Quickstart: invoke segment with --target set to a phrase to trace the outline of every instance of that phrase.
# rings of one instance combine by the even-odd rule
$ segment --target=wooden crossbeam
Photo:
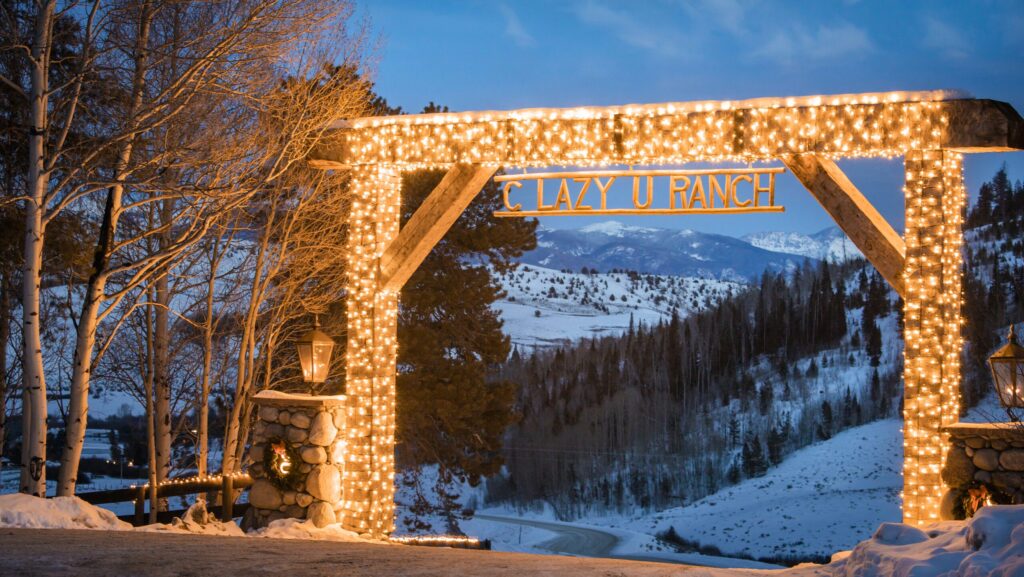
[[[517,110],[479,113],[451,113],[353,119],[336,122],[327,136],[308,156],[309,165],[321,169],[334,169],[367,164],[384,164],[397,166],[442,165],[471,162],[516,166],[668,164],[721,161],[723,155],[767,160],[790,154],[817,153],[837,157],[905,154],[911,146],[953,150],[968,153],[1024,150],[1024,120],[1010,104],[986,99],[956,99],[925,102],[891,100],[883,98],[866,98],[858,103],[827,104],[835,97],[822,97],[820,106],[799,100],[794,104],[752,101],[710,106],[705,103],[672,103],[618,107],[588,107],[584,109]],[[608,146],[627,138],[644,140],[644,126],[665,124],[683,129],[688,126],[719,127],[708,132],[709,142],[688,143],[687,139],[664,139],[663,143],[641,142],[652,146]],[[554,129],[548,117],[561,115],[557,130],[572,134],[587,134],[557,147],[537,146],[537,135]],[[901,135],[899,125],[886,126],[886,118],[898,119],[920,115],[912,128],[922,134],[922,143]],[[866,138],[863,125],[881,123],[881,133]],[[782,126],[783,137],[769,139],[765,126]],[[428,138],[428,147],[414,144]],[[842,151],[836,148],[835,142],[843,143]]]
[[[902,298],[905,293],[903,275],[906,252],[904,240],[853,184],[832,160],[812,153],[782,157],[783,162],[832,217],[839,226]]]
[[[381,283],[384,290],[399,291],[434,247],[446,233],[495,172],[498,168],[476,165],[460,164],[452,167],[400,231],[397,237],[389,244],[381,258]]]

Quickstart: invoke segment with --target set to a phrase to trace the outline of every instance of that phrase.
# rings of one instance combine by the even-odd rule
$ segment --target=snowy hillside
[[[762,477],[749,479],[685,507],[670,509],[623,523],[629,529],[659,534],[672,526],[683,539],[716,546],[726,554],[739,554],[757,557],[828,555],[841,550],[846,550],[870,536],[880,523],[901,521],[899,493],[902,487],[902,438],[900,420],[888,419],[849,429],[829,439],[796,452]]]
[[[698,277],[746,282],[756,279],[765,270],[776,271],[791,271],[805,259],[803,255],[783,254],[759,248],[743,240],[728,236],[685,230],[628,226],[616,221],[608,221],[590,225],[579,229],[553,229],[539,228],[537,232],[537,248],[523,255],[520,262],[560,270],[565,269],[578,271],[585,267],[603,272],[614,270],[631,270],[653,274]]]
[[[737,282],[700,278],[632,273],[594,273],[562,272],[532,265],[523,265],[499,279],[507,295],[496,305],[505,323],[504,328],[518,347],[531,348],[562,344],[584,338],[624,332],[631,322],[649,325],[670,317],[674,308],[681,316],[710,307],[726,296],[737,292],[745,286]]]
[[[741,238],[754,246],[768,251],[793,255],[800,255],[819,260],[826,260],[830,262],[842,262],[851,258],[862,257],[861,253],[843,232],[838,228],[833,226],[810,235],[791,232],[762,232],[745,235]]]
[[[590,517],[570,525],[655,537],[673,528],[680,537],[695,544],[718,547],[723,555],[762,558],[822,556],[849,549],[872,534],[880,523],[901,521],[899,493],[902,487],[902,439],[900,419],[886,419],[847,430],[830,439],[799,450],[761,477],[746,480],[687,506],[673,508],[637,517],[623,516]],[[496,540],[498,548],[512,550],[519,536],[500,525],[466,523],[475,536]],[[549,511],[530,512],[496,507],[480,512],[488,515],[517,516],[551,522],[555,520]],[[650,544],[646,543],[630,553],[650,552]]]

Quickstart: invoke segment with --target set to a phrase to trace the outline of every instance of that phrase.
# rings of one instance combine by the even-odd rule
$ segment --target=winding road
[[[619,540],[616,535],[595,529],[582,528],[547,522],[499,516],[483,515],[477,514],[475,518],[497,522],[522,525],[543,529],[558,534],[556,538],[540,543],[537,547],[557,553],[583,556],[612,558],[617,557],[611,554]]]
[[[496,522],[534,527],[555,533],[556,537],[536,545],[537,548],[544,549],[557,554],[586,557],[664,563],[687,566],[728,567],[746,567],[760,569],[779,569],[779,566],[721,556],[709,556],[694,554],[653,554],[645,555],[642,550],[626,555],[612,553],[621,539],[617,535],[597,528],[572,526],[559,523],[511,517],[477,514],[475,518]]]

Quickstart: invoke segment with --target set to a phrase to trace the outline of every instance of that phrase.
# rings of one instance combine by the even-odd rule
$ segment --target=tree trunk
[[[168,309],[170,302],[168,276],[164,273],[155,281],[156,303],[154,314],[153,354],[154,372],[153,377],[155,400],[157,478],[158,482],[166,481],[170,476],[172,440],[171,403],[171,391],[169,375],[169,318]]]
[[[107,280],[106,270],[109,262],[109,252],[116,236],[121,209],[124,184],[134,145],[134,139],[126,139],[119,150],[115,165],[115,184],[109,187],[101,226],[94,255],[93,268],[90,275],[77,329],[66,433],[66,444],[62,453],[57,495],[65,496],[74,494],[79,465],[87,427],[88,399],[99,312],[104,298]],[[126,116],[125,125],[132,126],[136,124],[135,116],[141,108],[147,67],[147,47],[152,13],[147,3],[141,13],[135,49],[135,64],[132,99]]]
[[[40,336],[40,290],[44,236],[43,215],[48,176],[44,171],[45,141],[48,107],[48,79],[51,31],[53,27],[55,0],[44,0],[37,12],[32,50],[31,91],[31,124],[29,132],[29,161],[27,191],[30,199],[26,200],[23,287],[23,345],[22,354],[23,370],[22,385],[28,402],[23,405],[23,465],[20,487],[21,492],[39,496],[46,495],[45,464],[46,460],[47,410],[46,387]]]
[[[205,321],[203,327],[203,360],[198,417],[197,470],[199,477],[206,476],[208,468],[209,442],[209,398],[211,386],[212,361],[214,301],[216,286],[217,270],[219,263],[217,240],[214,239],[210,264],[209,276],[207,280],[206,309]]]
[[[9,278],[5,276],[0,283],[0,455],[4,452],[6,440],[7,412],[7,398],[9,386],[8,379],[8,348],[10,340],[10,316],[11,312],[10,301]],[[3,465],[0,461],[0,473],[2,475]]]
[[[263,293],[262,289],[264,261],[270,237],[264,232],[261,239],[254,269],[252,288],[241,336],[236,368],[236,385],[232,407],[227,418],[225,429],[222,463],[222,473],[229,474],[236,470],[238,462],[234,456],[239,452],[240,426],[245,402],[252,384],[256,334],[256,322]]]
[[[146,307],[145,319],[146,333],[146,363],[144,377],[144,389],[146,401],[146,427],[149,495],[150,505],[150,512],[149,519],[150,523],[156,523],[156,514],[159,509],[159,503],[157,497],[157,489],[158,485],[154,407],[154,389],[153,382],[154,368],[152,314],[151,307]],[[147,288],[147,293],[152,292]]]

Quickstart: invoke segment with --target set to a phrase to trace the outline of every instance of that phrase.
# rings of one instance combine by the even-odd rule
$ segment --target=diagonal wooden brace
[[[853,184],[832,160],[815,154],[802,154],[780,158],[783,162],[832,217],[837,224],[901,297],[906,296],[903,276],[906,253],[904,240]]]
[[[452,167],[385,250],[381,258],[381,289],[398,292],[430,252],[446,233],[497,170],[498,167],[461,164]]]

